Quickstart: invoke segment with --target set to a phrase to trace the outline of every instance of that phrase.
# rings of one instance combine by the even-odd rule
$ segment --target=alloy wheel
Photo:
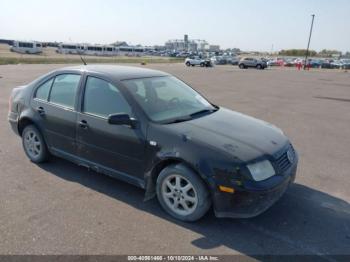
[[[42,148],[42,144],[38,136],[34,131],[30,130],[31,131],[26,132],[24,139],[24,144],[26,151],[32,158],[36,158],[41,154]]]
[[[197,193],[194,187],[190,181],[184,177],[178,174],[174,174],[169,176],[163,181],[161,190],[162,196],[167,206],[175,213],[182,216],[186,216],[192,214],[195,210],[197,206],[198,202],[198,198]]]

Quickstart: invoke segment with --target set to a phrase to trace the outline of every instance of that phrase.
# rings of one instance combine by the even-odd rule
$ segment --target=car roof
[[[152,77],[163,76],[168,76],[169,74],[161,71],[144,68],[137,67],[133,66],[129,66],[107,65],[81,65],[79,66],[74,66],[62,68],[56,71],[62,71],[71,70],[75,71],[95,73],[106,76],[114,80],[120,81],[121,80]]]

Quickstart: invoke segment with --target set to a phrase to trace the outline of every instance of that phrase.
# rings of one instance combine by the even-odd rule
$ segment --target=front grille
[[[274,166],[276,170],[277,173],[282,173],[288,169],[291,166],[295,159],[295,151],[292,145],[290,143],[289,146],[283,151],[281,155],[278,156],[274,162]],[[289,153],[289,158],[288,156]]]

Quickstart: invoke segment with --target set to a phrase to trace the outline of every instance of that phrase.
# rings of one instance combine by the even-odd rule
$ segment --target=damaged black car
[[[134,67],[95,65],[62,68],[49,73],[25,86],[14,88],[10,98],[8,118],[12,128],[21,137],[25,153],[32,162],[40,163],[49,159],[51,155],[63,158],[96,171],[122,180],[145,189],[145,198],[150,199],[156,196],[164,210],[174,217],[184,221],[194,221],[200,219],[212,207],[217,217],[253,217],[265,211],[281,197],[295,178],[298,160],[298,155],[289,140],[280,129],[268,123],[213,104],[184,82],[164,72]]]

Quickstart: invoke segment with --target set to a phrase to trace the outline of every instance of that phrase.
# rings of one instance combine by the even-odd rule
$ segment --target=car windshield
[[[163,77],[156,77],[136,79],[126,80],[123,81],[129,91],[137,102],[152,121],[162,123],[172,123],[190,120],[196,117],[199,117],[213,112],[217,109],[198,93],[183,82],[172,76],[167,76]]]

